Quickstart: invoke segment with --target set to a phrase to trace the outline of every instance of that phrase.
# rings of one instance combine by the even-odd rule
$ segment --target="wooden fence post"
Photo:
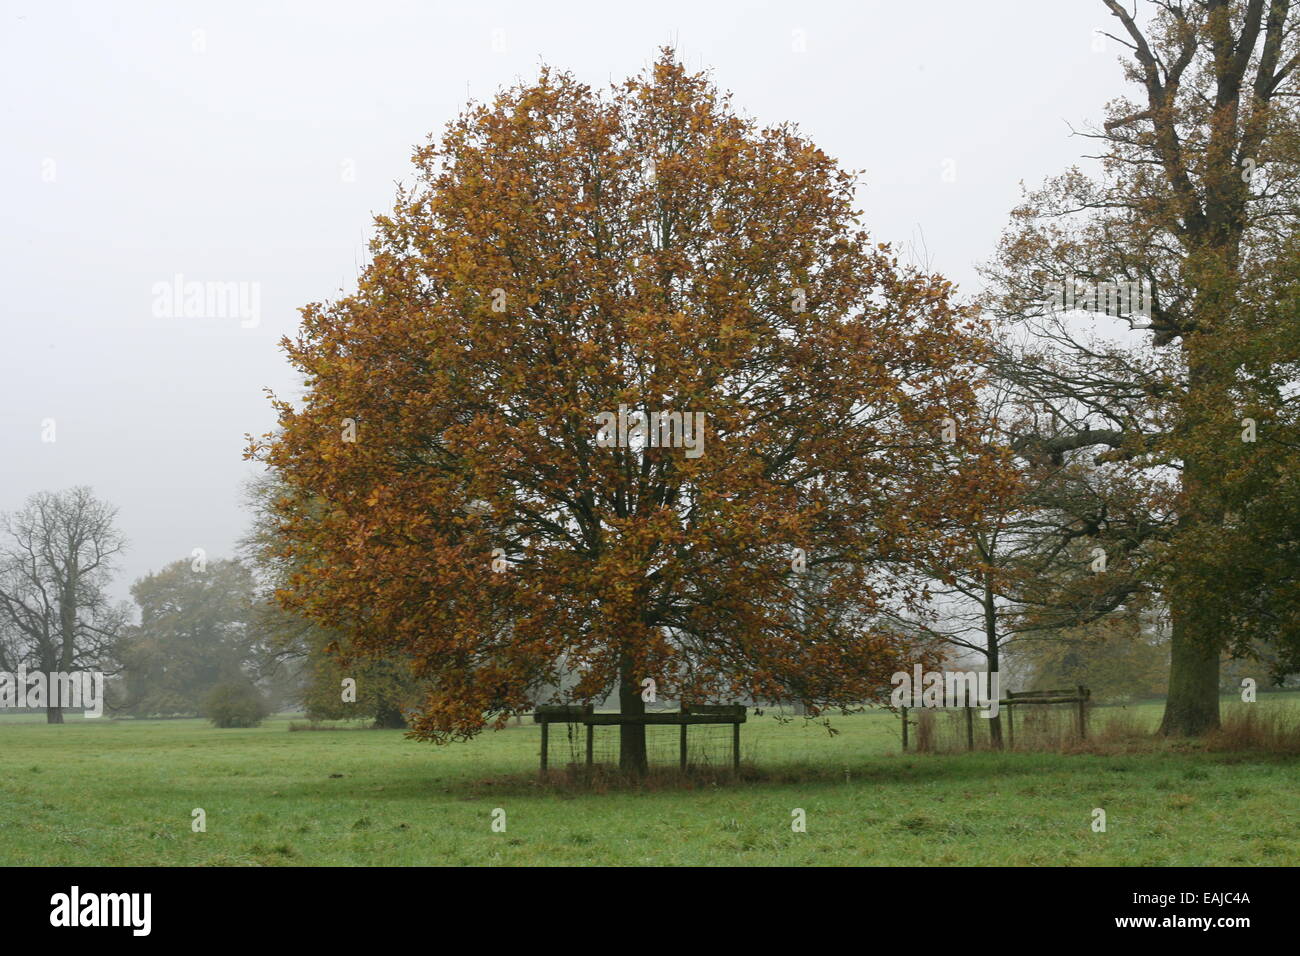
[[[682,723],[680,727],[679,757],[680,769],[683,773],[687,770],[688,760],[688,724]]]
[[[740,768],[740,723],[736,721],[733,725],[733,768],[734,772],[738,773]]]
[[[974,746],[973,713],[973,708],[969,706],[965,706],[965,711],[968,747],[968,751],[974,751]]]
[[[541,722],[541,737],[540,766],[539,775],[545,777],[547,771],[548,759],[548,732],[549,724],[546,720]]]
[[[902,721],[902,750],[906,753],[908,746],[908,726],[907,707],[902,705],[900,709]]]
[[[593,767],[594,759],[594,725],[587,722],[586,729],[586,765],[589,770]]]

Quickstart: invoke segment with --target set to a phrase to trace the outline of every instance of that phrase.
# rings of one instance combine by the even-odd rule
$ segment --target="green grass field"
[[[595,790],[536,782],[539,729],[531,723],[486,735],[470,744],[438,747],[406,740],[400,731],[288,732],[289,718],[274,718],[255,730],[218,730],[201,721],[80,721],[50,727],[29,716],[0,720],[0,865],[581,865],[1294,865],[1300,862],[1300,757],[1264,752],[1214,752],[1190,743],[1177,747],[1152,743],[1100,753],[899,754],[897,717],[875,713],[835,720],[842,733],[832,737],[816,724],[751,717],[744,729],[745,755],[755,769],[750,780],[677,782]],[[1300,708],[1300,694],[1263,696],[1258,708]],[[1158,720],[1160,705],[1141,705],[1125,712],[1148,727]],[[1094,807],[1107,813],[1107,832],[1092,832]],[[806,811],[806,832],[792,832],[792,810]],[[206,813],[206,832],[191,831],[193,809]],[[505,810],[506,832],[492,832],[492,815]]]

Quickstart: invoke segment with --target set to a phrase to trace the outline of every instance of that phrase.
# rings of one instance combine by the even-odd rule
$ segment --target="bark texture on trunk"
[[[646,743],[646,728],[644,724],[622,724],[619,728],[620,752],[619,760],[620,770],[624,772],[639,775],[646,773],[648,766]],[[619,693],[620,713],[624,715],[644,715],[645,703],[641,696],[641,687],[626,663],[621,669]]]
[[[1171,663],[1166,707],[1160,730],[1164,736],[1196,737],[1220,727],[1219,694],[1219,659],[1223,636],[1207,632],[1185,609],[1198,599],[1194,588],[1185,584],[1173,589],[1169,596],[1171,623]],[[1222,522],[1222,509],[1208,491],[1213,485],[1213,477],[1195,455],[1184,456],[1182,479],[1182,502],[1178,522],[1180,532],[1187,532],[1204,525],[1217,526]],[[1184,350],[1188,363],[1190,387],[1202,394],[1212,391],[1217,394],[1222,388],[1198,348],[1185,343]],[[1205,413],[1193,410],[1184,426],[1190,430],[1201,426]]]
[[[1220,665],[1217,643],[1210,636],[1196,634],[1190,624],[1174,612],[1171,646],[1171,661],[1168,694],[1160,733],[1166,736],[1196,737],[1220,727],[1219,689]]]

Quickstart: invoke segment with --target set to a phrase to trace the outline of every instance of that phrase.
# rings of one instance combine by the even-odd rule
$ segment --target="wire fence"
[[[1082,731],[1080,725],[1080,704],[1062,703],[1001,706],[998,720],[983,717],[984,708],[908,708],[905,718],[908,722],[908,749],[920,753],[952,753],[972,750],[1054,750],[1067,743],[1077,741],[1086,736],[1088,719],[1093,705],[1089,702],[1084,703]],[[999,730],[1001,737],[1001,748],[996,735]]]
[[[733,766],[733,724],[692,724],[686,726],[686,768],[729,769]],[[557,722],[550,725],[548,765],[555,769],[581,768],[587,765],[587,727],[582,724]],[[682,735],[683,726],[653,724],[644,726],[648,766],[681,767]],[[591,728],[591,764],[595,766],[618,767],[620,753],[620,727],[615,725],[596,725]]]

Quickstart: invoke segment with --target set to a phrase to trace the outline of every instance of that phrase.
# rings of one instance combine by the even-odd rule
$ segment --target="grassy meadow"
[[[40,717],[9,716],[0,721],[0,865],[873,865],[1297,865],[1300,860],[1294,837],[1300,826],[1300,757],[1293,748],[1257,745],[1231,750],[1223,740],[1170,745],[1150,738],[1161,704],[1094,709],[1090,741],[1065,744],[1050,752],[899,753],[899,718],[883,712],[834,719],[835,736],[814,722],[751,716],[743,731],[745,769],[740,780],[705,771],[684,779],[658,774],[639,787],[611,781],[576,783],[559,770],[545,785],[536,779],[540,729],[528,721],[465,744],[437,747],[405,739],[401,731],[344,730],[290,732],[290,717],[277,717],[254,729],[217,730],[201,720],[83,720],[48,727]],[[1300,694],[1272,694],[1254,705],[1224,704],[1229,726],[1249,707],[1285,723],[1300,718]],[[1092,831],[1094,807],[1106,810],[1106,833]],[[192,810],[204,810],[207,832],[192,831]],[[806,833],[791,830],[796,808],[806,814]],[[505,832],[493,832],[493,811],[504,810]]]

